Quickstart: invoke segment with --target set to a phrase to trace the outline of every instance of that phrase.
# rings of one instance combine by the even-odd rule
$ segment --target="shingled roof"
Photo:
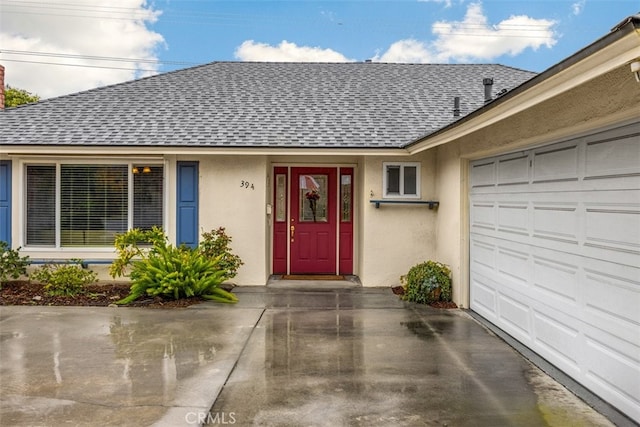
[[[533,77],[534,73],[495,64],[436,64],[216,62],[12,108],[0,112],[0,145],[38,145],[254,147],[392,148],[402,146],[443,127],[484,105],[483,78],[494,78],[493,93],[512,89]],[[460,117],[453,116],[454,97],[460,97]]]

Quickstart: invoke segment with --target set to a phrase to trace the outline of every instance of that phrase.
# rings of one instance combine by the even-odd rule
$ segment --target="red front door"
[[[291,178],[289,235],[290,241],[290,274],[337,274],[337,264],[336,260],[337,212],[337,168],[291,168]]]

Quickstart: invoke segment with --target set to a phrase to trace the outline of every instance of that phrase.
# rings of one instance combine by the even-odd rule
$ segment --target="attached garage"
[[[633,419],[640,420],[640,121],[548,145],[472,161],[469,173],[469,242],[470,308],[506,332]]]

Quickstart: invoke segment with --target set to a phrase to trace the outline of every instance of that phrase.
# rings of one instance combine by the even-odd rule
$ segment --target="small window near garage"
[[[419,198],[420,194],[420,164],[416,162],[398,163],[392,163],[383,163],[383,179],[384,197],[389,198]]]

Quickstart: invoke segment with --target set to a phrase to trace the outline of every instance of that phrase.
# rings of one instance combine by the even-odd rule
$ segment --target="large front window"
[[[25,244],[31,246],[64,247],[89,247],[112,246],[116,234],[125,232],[130,228],[148,229],[154,226],[163,227],[163,165],[109,164],[76,164],[58,163],[54,164],[30,164],[26,166],[26,227]]]

